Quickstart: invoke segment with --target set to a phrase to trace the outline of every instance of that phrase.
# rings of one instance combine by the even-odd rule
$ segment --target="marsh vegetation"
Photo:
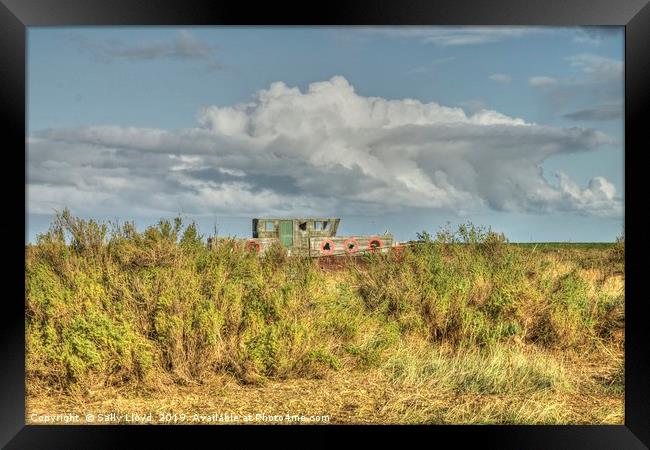
[[[107,224],[75,218],[66,211],[57,215],[48,232],[26,248],[26,346],[27,414],[74,411],[80,414],[99,410],[208,411],[251,413],[267,411],[331,415],[333,423],[623,423],[624,286],[624,242],[600,245],[523,245],[509,243],[503,235],[470,224],[419,235],[420,243],[397,252],[363,255],[364,265],[352,258],[336,270],[326,270],[310,258],[289,258],[280,246],[260,257],[246,250],[240,240],[221,238],[209,249],[193,224],[165,220],[139,233],[133,224]]]

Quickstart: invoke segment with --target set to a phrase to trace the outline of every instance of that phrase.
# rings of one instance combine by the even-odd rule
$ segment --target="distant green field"
[[[569,248],[586,249],[609,249],[616,245],[614,242],[536,242],[531,242],[529,243],[513,243],[513,244],[524,247],[540,247],[548,249],[551,248],[561,248],[565,249]]]
[[[510,242],[509,245],[520,247],[546,251],[563,250],[601,250],[605,251],[615,248],[617,244],[614,242]],[[421,243],[424,241],[409,241],[414,244]],[[467,245],[466,243],[458,242],[457,245]]]

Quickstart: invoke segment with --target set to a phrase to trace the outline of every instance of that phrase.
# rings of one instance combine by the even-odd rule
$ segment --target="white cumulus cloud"
[[[538,125],[485,108],[468,115],[461,109],[407,98],[392,100],[358,95],[345,78],[338,76],[311,84],[306,91],[278,82],[256,93],[250,102],[226,106],[210,106],[199,112],[195,128],[171,130],[97,126],[72,129],[43,130],[28,139],[28,212],[48,213],[66,206],[77,212],[91,214],[193,214],[197,215],[226,214],[245,216],[260,214],[379,214],[427,208],[454,211],[483,211],[487,209],[506,211],[553,212],[561,211],[600,216],[621,216],[623,206],[612,183],[596,175],[584,189],[562,174],[559,185],[548,182],[541,170],[542,161],[555,155],[593,150],[612,141],[599,131],[578,127],[564,129]]]
[[[555,78],[546,76],[534,76],[529,78],[529,85],[533,87],[543,87],[556,85],[559,81]]]
[[[493,81],[500,83],[508,84],[512,81],[512,77],[510,75],[497,73],[495,74],[490,74],[488,78]]]

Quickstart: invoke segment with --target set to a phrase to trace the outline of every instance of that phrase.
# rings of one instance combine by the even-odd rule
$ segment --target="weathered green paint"
[[[295,218],[266,218],[252,218],[253,240],[260,243],[262,252],[277,242],[286,247],[290,255],[294,256],[307,255],[314,257],[322,256],[326,254],[339,255],[361,255],[379,250],[371,247],[372,240],[376,239],[381,243],[379,251],[384,252],[394,245],[394,237],[390,234],[363,236],[336,236],[340,219],[323,217]],[[333,253],[322,249],[321,244],[326,240],[330,241],[334,249]],[[346,242],[352,238],[357,244],[357,249],[346,248]]]
[[[291,248],[293,245],[293,221],[280,221],[280,240],[282,244],[286,247]]]

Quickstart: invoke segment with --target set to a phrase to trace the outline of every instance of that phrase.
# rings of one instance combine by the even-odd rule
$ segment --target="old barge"
[[[379,235],[357,236],[336,236],[341,218],[254,218],[252,222],[252,238],[247,240],[246,248],[261,254],[271,246],[278,243],[285,247],[290,255],[317,257],[348,255],[358,256],[370,252],[386,252],[396,244],[393,235],[387,233]]]

